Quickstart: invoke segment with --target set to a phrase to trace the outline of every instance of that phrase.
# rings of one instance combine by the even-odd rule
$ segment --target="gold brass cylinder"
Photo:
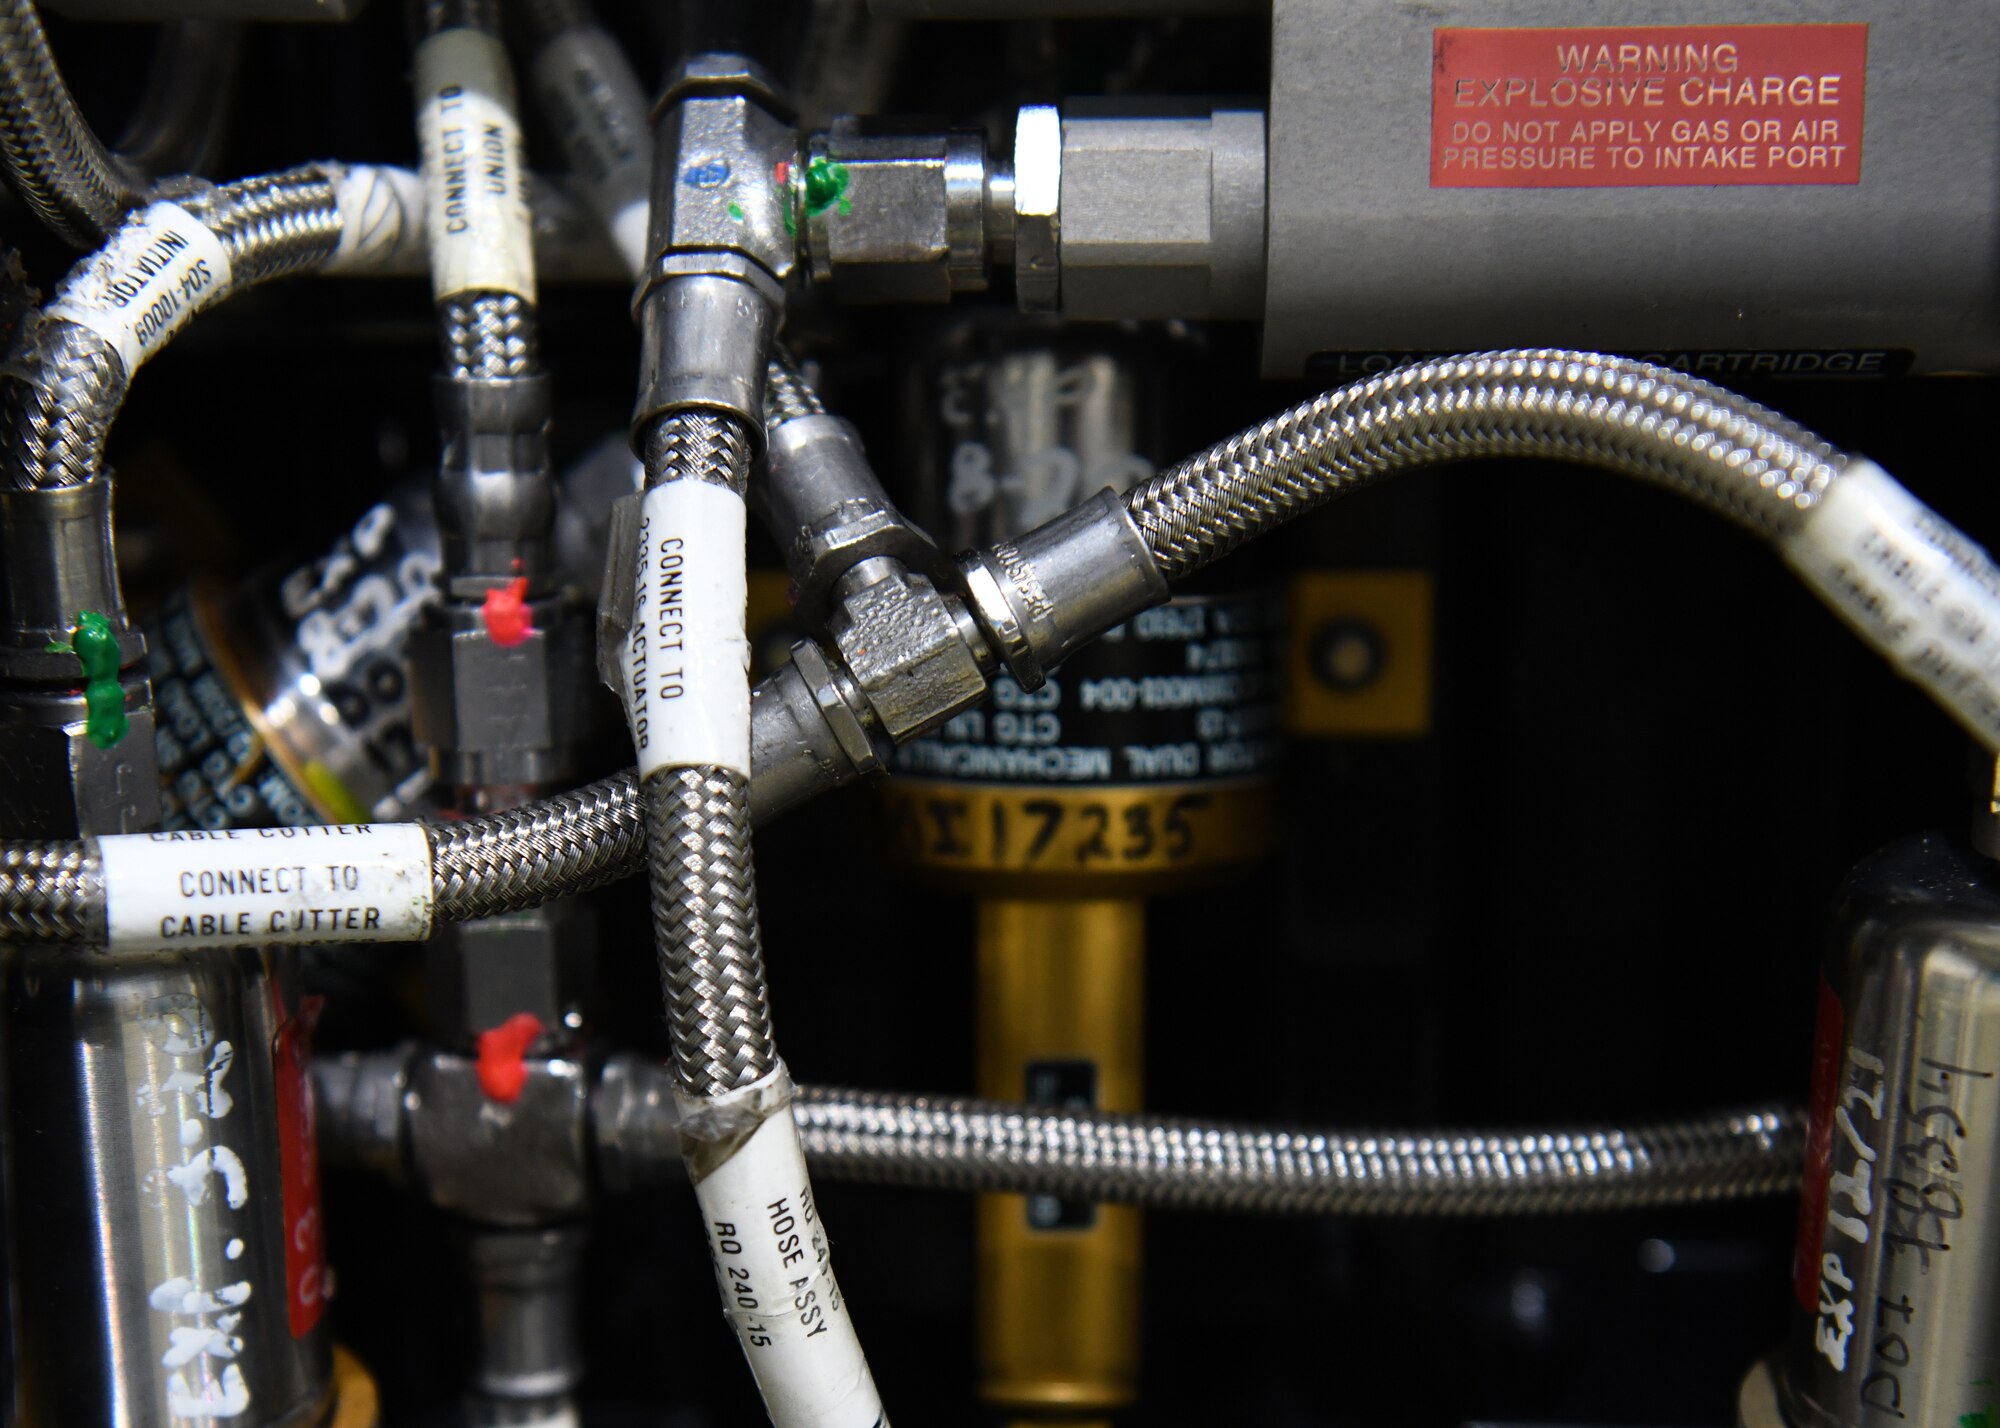
[[[996,1406],[1069,1422],[1132,1402],[1138,1390],[1142,1220],[1136,1208],[1117,1205],[1069,1206],[1050,1197],[989,1195],[978,1203],[978,1335],[982,1397]],[[1006,1100],[1073,1100],[1111,1111],[1138,1111],[1142,1097],[1144,904],[1135,898],[988,898],[978,904],[979,1093]]]

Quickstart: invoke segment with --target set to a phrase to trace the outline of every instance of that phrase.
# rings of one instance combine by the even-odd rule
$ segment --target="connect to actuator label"
[[[105,836],[96,840],[105,880],[108,945],[114,952],[270,943],[421,941],[430,935],[433,913],[432,857],[426,830],[415,824],[278,827]]]
[[[746,516],[743,499],[723,486],[683,478],[648,490],[642,499],[636,596],[624,657],[628,710],[641,780],[663,769],[718,766],[750,778],[749,646],[745,632],[746,577],[744,559]]]

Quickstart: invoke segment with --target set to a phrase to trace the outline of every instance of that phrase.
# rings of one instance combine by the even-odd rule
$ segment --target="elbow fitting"
[[[1167,582],[1143,535],[1118,493],[1108,489],[1019,538],[961,558],[960,566],[971,614],[1000,660],[1024,690],[1038,689],[1055,666],[1087,641],[1169,597]]]
[[[940,560],[934,544],[889,501],[851,425],[836,417],[816,413],[784,420],[769,429],[763,481],[752,483],[752,497],[761,518],[782,549],[791,580],[795,611],[802,624],[816,627],[826,621],[839,582],[855,567],[871,559],[890,558],[920,570],[932,570]]]
[[[538,583],[551,570],[554,492],[547,447],[550,407],[549,385],[545,376],[437,380],[436,402],[444,447],[435,496],[445,578],[454,586],[469,578],[476,588],[451,590],[452,595],[477,599],[492,580],[526,575]]]
[[[690,59],[670,80],[655,115],[654,169],[647,265],[634,303],[643,341],[640,389],[633,425],[635,436],[660,417],[687,410],[709,410],[732,416],[762,441],[762,391],[767,358],[797,255],[795,202],[801,189],[797,136],[769,79],[757,65],[738,56],[711,54]]]

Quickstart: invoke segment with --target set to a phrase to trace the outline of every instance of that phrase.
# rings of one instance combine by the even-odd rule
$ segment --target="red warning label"
[[[1431,186],[1446,188],[1855,184],[1860,179],[1868,25],[1864,24],[1755,25],[1498,29],[1442,28],[1434,31]]]

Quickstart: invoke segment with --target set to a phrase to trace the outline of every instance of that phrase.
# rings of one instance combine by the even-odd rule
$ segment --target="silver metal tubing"
[[[1158,1210],[1341,1216],[1485,1216],[1631,1210],[1772,1196],[1798,1189],[1807,1115],[1798,1105],[1770,1104],[1636,1124],[1478,1130],[1335,1130],[1196,1120],[824,1086],[801,1086],[791,1108],[814,1175],[879,1184],[1124,1202]],[[609,1058],[589,1100],[592,1137],[606,1189],[627,1193],[684,1176],[672,1071],[649,1056],[625,1052]],[[324,1149],[335,1160],[396,1174],[404,1153],[406,1052],[368,1052],[313,1065]]]
[[[1104,1113],[1049,1106],[802,1085],[792,1106],[811,1169],[829,1178],[944,1190],[1039,1194],[1197,1212],[1403,1217],[1490,1216],[1603,1211],[1720,1202],[1790,1192],[1799,1182],[1807,1121],[1801,1107],[1779,1103],[1643,1123],[1484,1130],[1392,1129],[1354,1131]],[[621,1052],[607,1059],[591,1096],[592,1142],[605,1187],[617,1193],[641,1191],[684,1175],[671,1070],[648,1056]],[[334,1161],[398,1175],[404,1154],[407,1051],[352,1053],[313,1065],[324,1152]]]
[[[1815,505],[1847,460],[1811,431],[1713,384],[1634,360],[1587,352],[1526,350],[1486,353],[1415,363],[1315,398],[1181,462],[1127,493],[1125,503],[1168,579],[1182,578],[1293,516],[1387,476],[1448,461],[1497,456],[1537,457],[1592,465],[1668,486],[1770,539],[1786,533]]]
[[[1067,1199],[1132,1203],[1149,1208],[1290,1214],[1453,1217],[1565,1213],[1693,1204],[1789,1192],[1799,1184],[1806,1116],[1795,1106],[1768,1106],[1648,1124],[1550,1129],[1341,1131],[1284,1128],[1094,1112],[966,1099],[803,1087],[793,1106],[811,1167],[830,1178],[955,1190],[1053,1194]]]
[[[679,1083],[689,1095],[714,1096],[769,1076],[778,1067],[761,944],[751,843],[748,778],[725,767],[685,767],[660,770],[647,780],[643,795],[656,948]],[[670,481],[706,481],[743,493],[750,464],[750,439],[744,425],[724,415],[692,410],[663,417],[647,428],[642,445],[648,490]]]
[[[105,149],[82,117],[56,67],[34,5],[28,0],[0,0],[0,160],[15,191],[53,231],[78,248],[94,247],[115,227],[124,213],[146,199],[144,180]]]

